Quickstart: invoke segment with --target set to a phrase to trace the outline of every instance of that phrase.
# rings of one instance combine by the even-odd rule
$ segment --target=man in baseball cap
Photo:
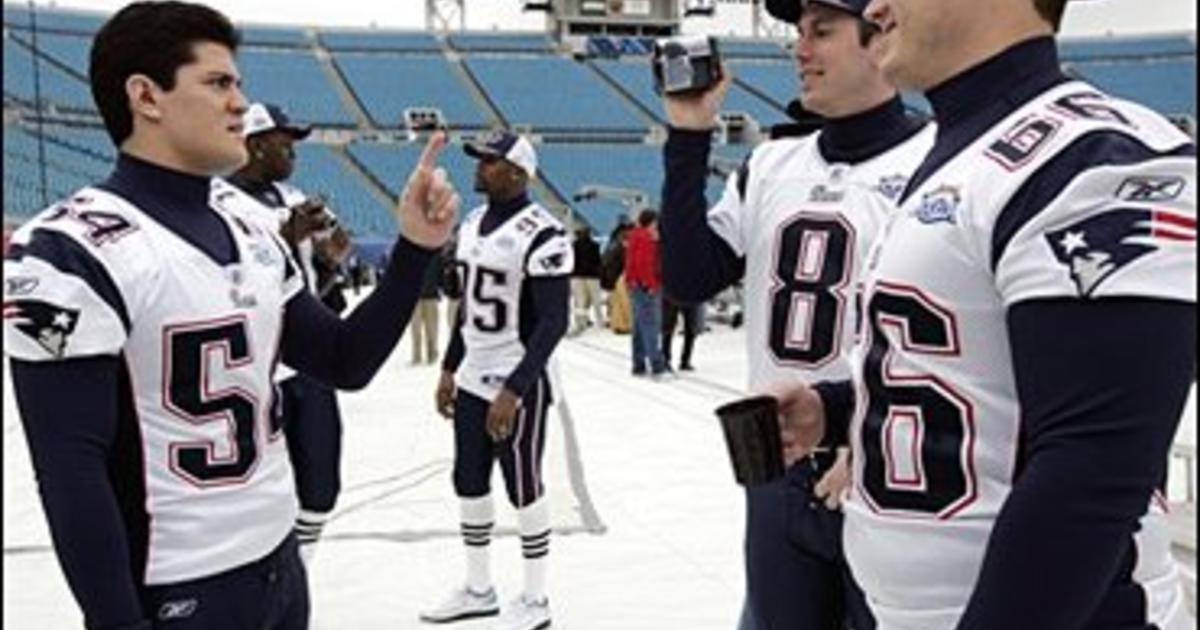
[[[796,23],[807,6],[811,4],[821,4],[846,11],[858,17],[862,17],[870,0],[766,0],[766,7],[769,13],[777,19],[792,24]]]
[[[274,130],[278,130],[285,133],[295,140],[303,140],[310,134],[312,129],[310,125],[300,125],[292,122],[281,107],[273,104],[255,103],[248,107],[243,117],[243,137],[249,137]]]
[[[497,130],[480,139],[469,142],[464,145],[464,151],[471,157],[485,161],[502,159],[524,173],[529,180],[535,178],[537,173],[537,157],[531,142],[526,138],[507,130]],[[485,192],[476,186],[476,191]]]
[[[248,176],[250,180],[262,182],[281,182],[290,178],[295,168],[295,157],[294,142],[307,138],[312,130],[311,126],[293,123],[280,106],[254,102],[243,115],[242,132],[250,160],[239,172],[239,176]],[[273,203],[274,207],[283,203]]]
[[[243,135],[249,158],[248,162],[227,178],[229,182],[262,203],[264,225],[275,227],[288,244],[309,290],[336,314],[345,304],[336,281],[343,262],[350,253],[350,238],[320,195],[309,195],[287,181],[294,173],[296,158],[294,144],[311,134],[311,126],[293,123],[280,106],[254,102],[243,115]],[[319,381],[281,366],[277,374],[284,431],[300,508],[295,527],[302,558],[311,564],[319,538],[340,494],[341,414],[336,392]]]
[[[798,277],[795,269],[779,267],[780,261],[794,261],[809,239],[820,237],[828,252],[808,275],[857,286],[867,266],[867,249],[895,209],[889,194],[898,194],[933,142],[935,130],[909,118],[895,87],[886,81],[878,62],[881,40],[879,27],[863,19],[867,0],[766,0],[772,15],[793,25],[797,36],[792,51],[799,80],[799,106],[791,108],[806,124],[790,126],[786,133],[808,134],[789,137],[772,132],[772,140],[758,145],[730,180],[718,204],[706,209],[704,191],[714,122],[721,107],[728,78],[707,94],[663,97],[670,130],[664,150],[665,175],[661,221],[663,282],[666,292],[686,301],[701,302],[741,281],[746,321],[758,323],[747,331],[749,391],[770,391],[773,382],[822,382],[848,372],[855,325],[854,309],[838,306],[809,308],[824,315],[805,320],[802,344],[791,339],[797,305],[812,306],[809,288],[776,281]],[[746,488],[745,540],[746,603],[739,629],[873,630],[877,624],[842,550],[843,502],[851,482],[849,435],[828,433],[822,450],[791,459],[783,477]],[[891,627],[933,630],[921,624],[897,624]]]

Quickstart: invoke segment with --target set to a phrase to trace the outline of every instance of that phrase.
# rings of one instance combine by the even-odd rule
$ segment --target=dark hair
[[[127,79],[134,74],[144,74],[166,91],[174,89],[177,68],[194,61],[194,44],[204,42],[220,43],[235,52],[241,36],[226,16],[206,6],[172,0],[163,2],[144,1],[131,4],[121,9],[104,24],[94,38],[90,53],[89,76],[92,94],[113,143],[119,146],[133,131],[133,120],[125,87]]]
[[[641,211],[638,217],[637,222],[640,227],[647,227],[656,221],[658,216],[657,212],[651,209],[646,209]]]
[[[1034,6],[1041,17],[1052,25],[1055,31],[1059,30],[1066,7],[1067,0],[1034,0]]]
[[[861,17],[857,19],[858,24],[860,45],[864,47],[868,45],[872,38],[881,33],[881,29],[878,25],[871,21]]]

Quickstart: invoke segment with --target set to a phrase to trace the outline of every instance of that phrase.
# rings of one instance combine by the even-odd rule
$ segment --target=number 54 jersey
[[[1021,418],[1006,325],[1006,309],[1023,301],[1045,298],[1086,300],[1118,296],[1196,302],[1196,165],[1191,140],[1154,112],[1133,103],[1110,98],[1077,81],[1053,87],[1022,106],[962,150],[911,191],[869,256],[864,288],[864,333],[855,354],[859,406],[851,429],[856,483],[847,505],[844,533],[847,557],[883,629],[953,630],[972,595],[993,526],[1016,480]],[[1147,496],[1147,510],[1135,539],[1139,556],[1132,578],[1144,588],[1152,623],[1165,630],[1179,628],[1183,608],[1162,510]],[[1081,168],[1051,161],[1077,143],[1108,137],[1119,147],[1141,146],[1101,158],[1099,166]],[[1037,203],[1024,195],[1040,195],[1057,180],[1064,185]]]
[[[253,217],[264,211],[257,202],[221,181],[213,180],[209,206],[225,222],[238,254],[234,264],[222,265],[135,206],[105,190],[87,187],[30,220],[15,233],[4,267],[4,351],[13,358],[37,363],[98,356],[119,356],[122,366],[117,437],[110,453],[113,486],[122,505],[132,554],[145,560],[145,584],[166,584],[215,574],[265,556],[283,540],[293,524],[297,505],[283,434],[274,425],[272,376],[286,303],[304,284],[282,243]]]
[[[756,148],[743,168],[730,176],[721,200],[708,211],[708,225],[745,263],[743,296],[751,389],[780,380],[843,380],[851,378],[848,354],[854,343],[856,323],[856,296],[867,249],[879,233],[911,175],[933,143],[934,125],[927,126],[883,153],[856,164],[829,163],[818,148],[819,134],[768,141]]]

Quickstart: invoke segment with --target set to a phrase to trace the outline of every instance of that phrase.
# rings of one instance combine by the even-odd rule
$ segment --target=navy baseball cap
[[[287,132],[297,140],[305,139],[313,131],[311,126],[292,123],[281,107],[272,104],[260,103],[253,103],[247,110],[243,116],[243,137],[247,137],[257,134],[277,129]]]
[[[507,130],[496,130],[481,139],[477,139],[464,144],[464,152],[471,157],[478,159],[489,157],[505,159],[522,169],[531,179],[537,176],[537,157],[531,142],[524,137]]]
[[[862,17],[871,0],[766,0],[767,11],[775,18],[788,23],[794,23],[798,21],[807,5],[815,3],[821,4],[850,13],[856,17]]]

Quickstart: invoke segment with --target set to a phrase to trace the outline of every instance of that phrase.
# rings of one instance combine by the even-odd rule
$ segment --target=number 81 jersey
[[[456,384],[465,390],[485,400],[493,400],[524,356],[524,339],[539,315],[531,310],[532,303],[525,299],[525,279],[570,275],[573,268],[573,250],[566,231],[560,222],[537,204],[531,203],[518,211],[486,235],[480,231],[487,206],[476,207],[461,223],[456,253],[456,259],[463,277],[463,297],[460,305],[465,356],[456,373]]]
[[[265,556],[283,540],[293,524],[297,507],[284,437],[274,421],[272,371],[276,358],[284,303],[304,287],[302,279],[277,236],[257,226],[254,214],[264,212],[256,201],[215,179],[209,197],[211,209],[226,223],[239,259],[224,266],[123,198],[99,188],[85,188],[32,219],[15,233],[4,266],[4,352],[14,359],[43,363],[99,356],[121,358],[118,428],[109,455],[114,490],[127,512],[123,515],[132,555],[144,559],[145,584],[173,583],[218,573]]]

